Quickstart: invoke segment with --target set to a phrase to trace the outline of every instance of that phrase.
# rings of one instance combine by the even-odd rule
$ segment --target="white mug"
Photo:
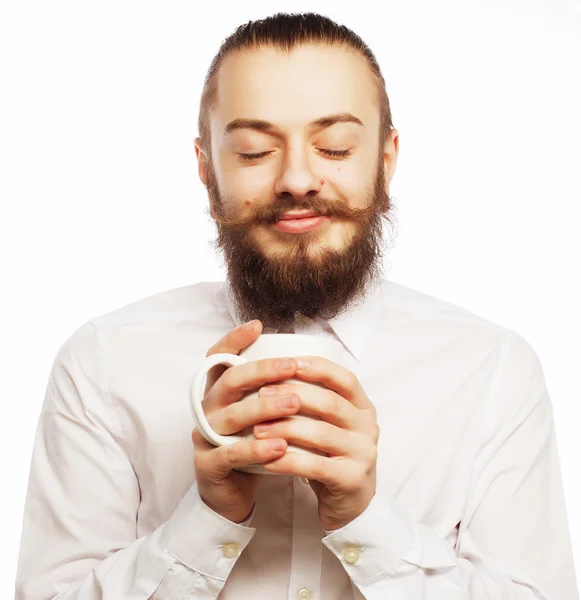
[[[239,355],[227,353],[220,353],[208,356],[195,374],[191,388],[191,409],[193,418],[200,432],[207,441],[216,446],[235,443],[239,441],[256,439],[252,432],[252,428],[248,428],[242,435],[220,435],[212,429],[205,415],[202,405],[207,374],[212,367],[219,364],[230,366],[240,365],[248,362],[271,358],[279,358],[305,356],[319,356],[336,363],[342,365],[344,353],[342,344],[332,338],[290,333],[283,334],[262,334],[250,345],[242,350]],[[273,474],[257,464],[236,469],[247,473]],[[308,449],[289,444],[287,451],[322,454],[314,449]],[[317,385],[317,382],[307,382],[293,377],[281,381],[304,385]],[[258,397],[258,389],[245,394],[240,401]],[[318,418],[314,416],[291,415],[284,418]]]

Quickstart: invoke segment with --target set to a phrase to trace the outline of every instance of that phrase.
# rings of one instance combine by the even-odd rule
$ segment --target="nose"
[[[309,161],[309,157],[304,150],[297,147],[291,152],[289,151],[282,164],[280,176],[277,179],[275,186],[275,193],[280,197],[291,196],[298,199],[302,199],[308,195],[315,195],[320,193],[323,184],[323,180],[314,171]]]

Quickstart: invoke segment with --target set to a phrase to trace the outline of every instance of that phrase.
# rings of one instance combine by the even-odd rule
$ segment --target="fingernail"
[[[254,329],[255,325],[257,324],[257,320],[253,320],[251,321],[246,323],[243,327],[243,329],[247,330],[251,330]]]
[[[258,424],[256,425],[255,426],[255,430],[257,433],[261,433],[265,432],[270,429],[271,426],[268,424]]]
[[[274,450],[280,450],[284,449],[286,443],[282,440],[271,440],[270,443],[270,447]]]
[[[298,368],[298,369],[302,369],[307,368],[311,364],[310,360],[304,359],[299,359],[301,358],[297,359],[296,360]]]
[[[289,397],[284,397],[281,401],[281,405],[286,408],[294,408],[297,404],[297,398],[294,396],[287,396]]]

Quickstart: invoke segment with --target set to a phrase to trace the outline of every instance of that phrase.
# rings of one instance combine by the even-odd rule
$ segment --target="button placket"
[[[288,584],[287,600],[319,600],[324,546],[321,542],[321,527],[318,515],[318,501],[309,486],[302,483],[300,477],[291,477],[290,481],[293,491],[293,508],[291,561],[293,566]]]

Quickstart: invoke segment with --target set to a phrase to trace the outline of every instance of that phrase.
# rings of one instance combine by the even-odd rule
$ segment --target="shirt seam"
[[[468,526],[477,506],[470,501],[476,478],[481,471],[477,467],[478,463],[486,464],[490,458],[490,454],[496,450],[489,445],[494,441],[495,432],[498,426],[499,415],[497,406],[490,410],[493,405],[494,398],[499,393],[511,349],[513,345],[514,333],[510,330],[505,330],[501,343],[500,355],[482,409],[484,413],[482,420],[483,424],[481,431],[481,441],[472,464],[472,473],[468,490],[468,499],[464,509],[457,538],[460,539],[464,531]],[[487,411],[490,416],[486,418]],[[465,517],[469,518],[468,522]]]
[[[228,575],[225,578],[210,574],[202,570],[195,568],[184,562],[167,548],[164,548],[165,552],[172,556],[177,562],[185,567],[197,575],[197,577],[203,576],[223,583],[227,580]]]
[[[400,565],[404,563],[407,564],[412,564],[407,561],[403,558],[398,559],[394,564],[387,568],[385,568],[379,573],[367,579],[361,581],[357,584],[355,583],[356,586],[361,585],[367,585],[381,579],[392,579],[396,573],[395,572]],[[356,568],[355,566],[352,567]]]
[[[92,319],[88,321],[93,326],[96,340],[98,355],[100,358],[99,364],[100,368],[101,389],[104,397],[104,405],[109,415],[109,421],[111,425],[111,433],[117,436],[121,442],[119,446],[126,455],[129,462],[133,467],[133,463],[125,445],[125,440],[124,431],[116,407],[117,404],[111,391],[110,382],[110,349],[103,334],[102,328],[96,325]]]

